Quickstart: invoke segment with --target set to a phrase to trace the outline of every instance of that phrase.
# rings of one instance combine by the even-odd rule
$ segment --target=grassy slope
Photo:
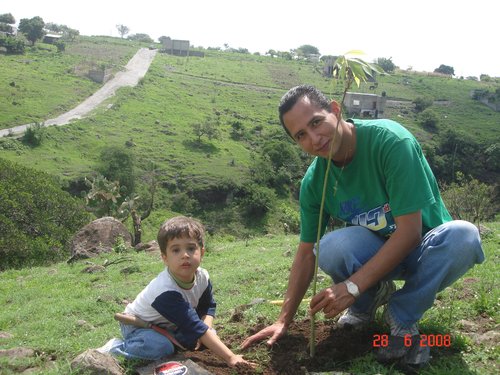
[[[37,43],[35,48],[28,50],[25,55],[0,55],[0,78],[3,93],[0,97],[0,129],[3,129],[33,122],[41,122],[54,117],[71,109],[98,89],[100,85],[88,79],[84,75],[90,67],[104,65],[111,68],[115,72],[125,65],[137,50],[139,44],[112,38],[95,38],[81,37],[77,43],[68,43],[65,53],[58,53],[56,47],[48,44]]]
[[[117,323],[112,318],[113,314],[122,310],[126,301],[132,300],[148,281],[159,273],[163,267],[157,254],[133,253],[111,253],[92,260],[95,264],[103,265],[106,259],[114,261],[125,256],[129,259],[124,263],[109,266],[102,272],[92,273],[82,272],[89,264],[83,261],[72,265],[64,263],[46,267],[3,272],[0,276],[0,304],[4,307],[0,319],[0,330],[11,334],[13,338],[0,338],[0,348],[26,347],[38,350],[41,354],[36,358],[18,360],[0,357],[1,374],[17,373],[27,366],[38,366],[46,369],[36,373],[53,374],[69,373],[69,362],[77,355],[87,349],[100,346],[112,337],[120,335]],[[218,304],[216,327],[221,337],[236,336],[243,338],[249,328],[259,324],[272,322],[279,314],[279,307],[265,303],[244,309],[242,321],[235,322],[230,319],[236,307],[250,303],[255,297],[268,300],[281,299],[287,283],[288,274],[297,244],[297,236],[278,235],[250,239],[246,241],[230,241],[213,238],[209,239],[207,252],[202,265],[210,271]],[[499,322],[498,305],[499,291],[497,277],[499,269],[497,249],[500,225],[488,224],[494,231],[485,241],[486,262],[470,271],[453,286],[441,293],[433,308],[424,315],[421,327],[424,333],[451,334],[454,354],[437,355],[429,369],[421,374],[496,374],[495,363],[499,358],[499,351],[493,342],[478,343],[475,338],[486,332],[493,332]],[[371,354],[342,365],[342,371],[353,373],[387,373],[388,369],[377,364]],[[268,361],[270,357],[263,345],[251,349],[247,354],[249,358],[261,361]],[[479,325],[477,334],[464,329],[464,321]],[[297,320],[307,317],[307,307],[304,303],[299,309]],[[329,279],[320,275],[320,288],[327,287]],[[121,272],[126,268],[136,271],[132,273]],[[395,369],[390,374],[400,374]]]

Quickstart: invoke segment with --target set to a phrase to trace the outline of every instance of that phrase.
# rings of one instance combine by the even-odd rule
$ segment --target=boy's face
[[[192,282],[195,273],[201,262],[205,249],[201,247],[196,240],[188,237],[171,238],[168,242],[165,254],[161,254],[164,263],[169,267],[169,271],[177,278],[186,283]]]

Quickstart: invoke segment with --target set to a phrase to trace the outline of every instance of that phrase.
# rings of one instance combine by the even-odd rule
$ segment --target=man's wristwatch
[[[345,280],[344,283],[346,285],[348,293],[350,294],[355,298],[357,298],[360,294],[358,286],[353,282],[349,280]]]

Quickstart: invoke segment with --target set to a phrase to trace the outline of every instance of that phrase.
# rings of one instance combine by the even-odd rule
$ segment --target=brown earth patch
[[[293,323],[289,329],[288,334],[271,348],[267,349],[268,356],[256,354],[266,345],[262,343],[257,347],[253,347],[242,353],[247,359],[257,362],[254,357],[259,358],[257,370],[240,367],[233,369],[228,368],[223,361],[216,357],[208,350],[182,353],[186,357],[216,375],[232,375],[236,373],[244,375],[254,374],[273,375],[277,374],[284,375],[292,375],[331,371],[342,372],[347,371],[351,361],[361,357],[373,351],[373,345],[374,335],[383,333],[379,327],[375,327],[357,331],[350,329],[338,329],[332,321],[316,322],[316,352],[314,358],[310,357],[309,352],[310,320]],[[230,348],[237,349],[245,337],[235,336],[225,337],[224,341]],[[265,327],[260,325],[247,334],[250,335]],[[447,351],[441,351],[439,355],[443,355]]]

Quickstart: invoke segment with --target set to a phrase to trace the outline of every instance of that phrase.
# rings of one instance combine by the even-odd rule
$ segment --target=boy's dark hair
[[[157,235],[157,240],[161,251],[164,255],[166,252],[168,242],[174,238],[188,237],[196,240],[200,247],[204,247],[204,235],[205,231],[203,225],[197,220],[189,217],[181,216],[177,216],[166,221],[162,224]]]
[[[280,102],[279,109],[279,116],[280,122],[284,129],[290,137],[294,138],[289,132],[284,123],[283,118],[286,113],[295,105],[298,100],[304,96],[308,97],[313,104],[331,113],[331,102],[324,94],[314,87],[310,85],[301,85],[292,88],[283,96]]]

